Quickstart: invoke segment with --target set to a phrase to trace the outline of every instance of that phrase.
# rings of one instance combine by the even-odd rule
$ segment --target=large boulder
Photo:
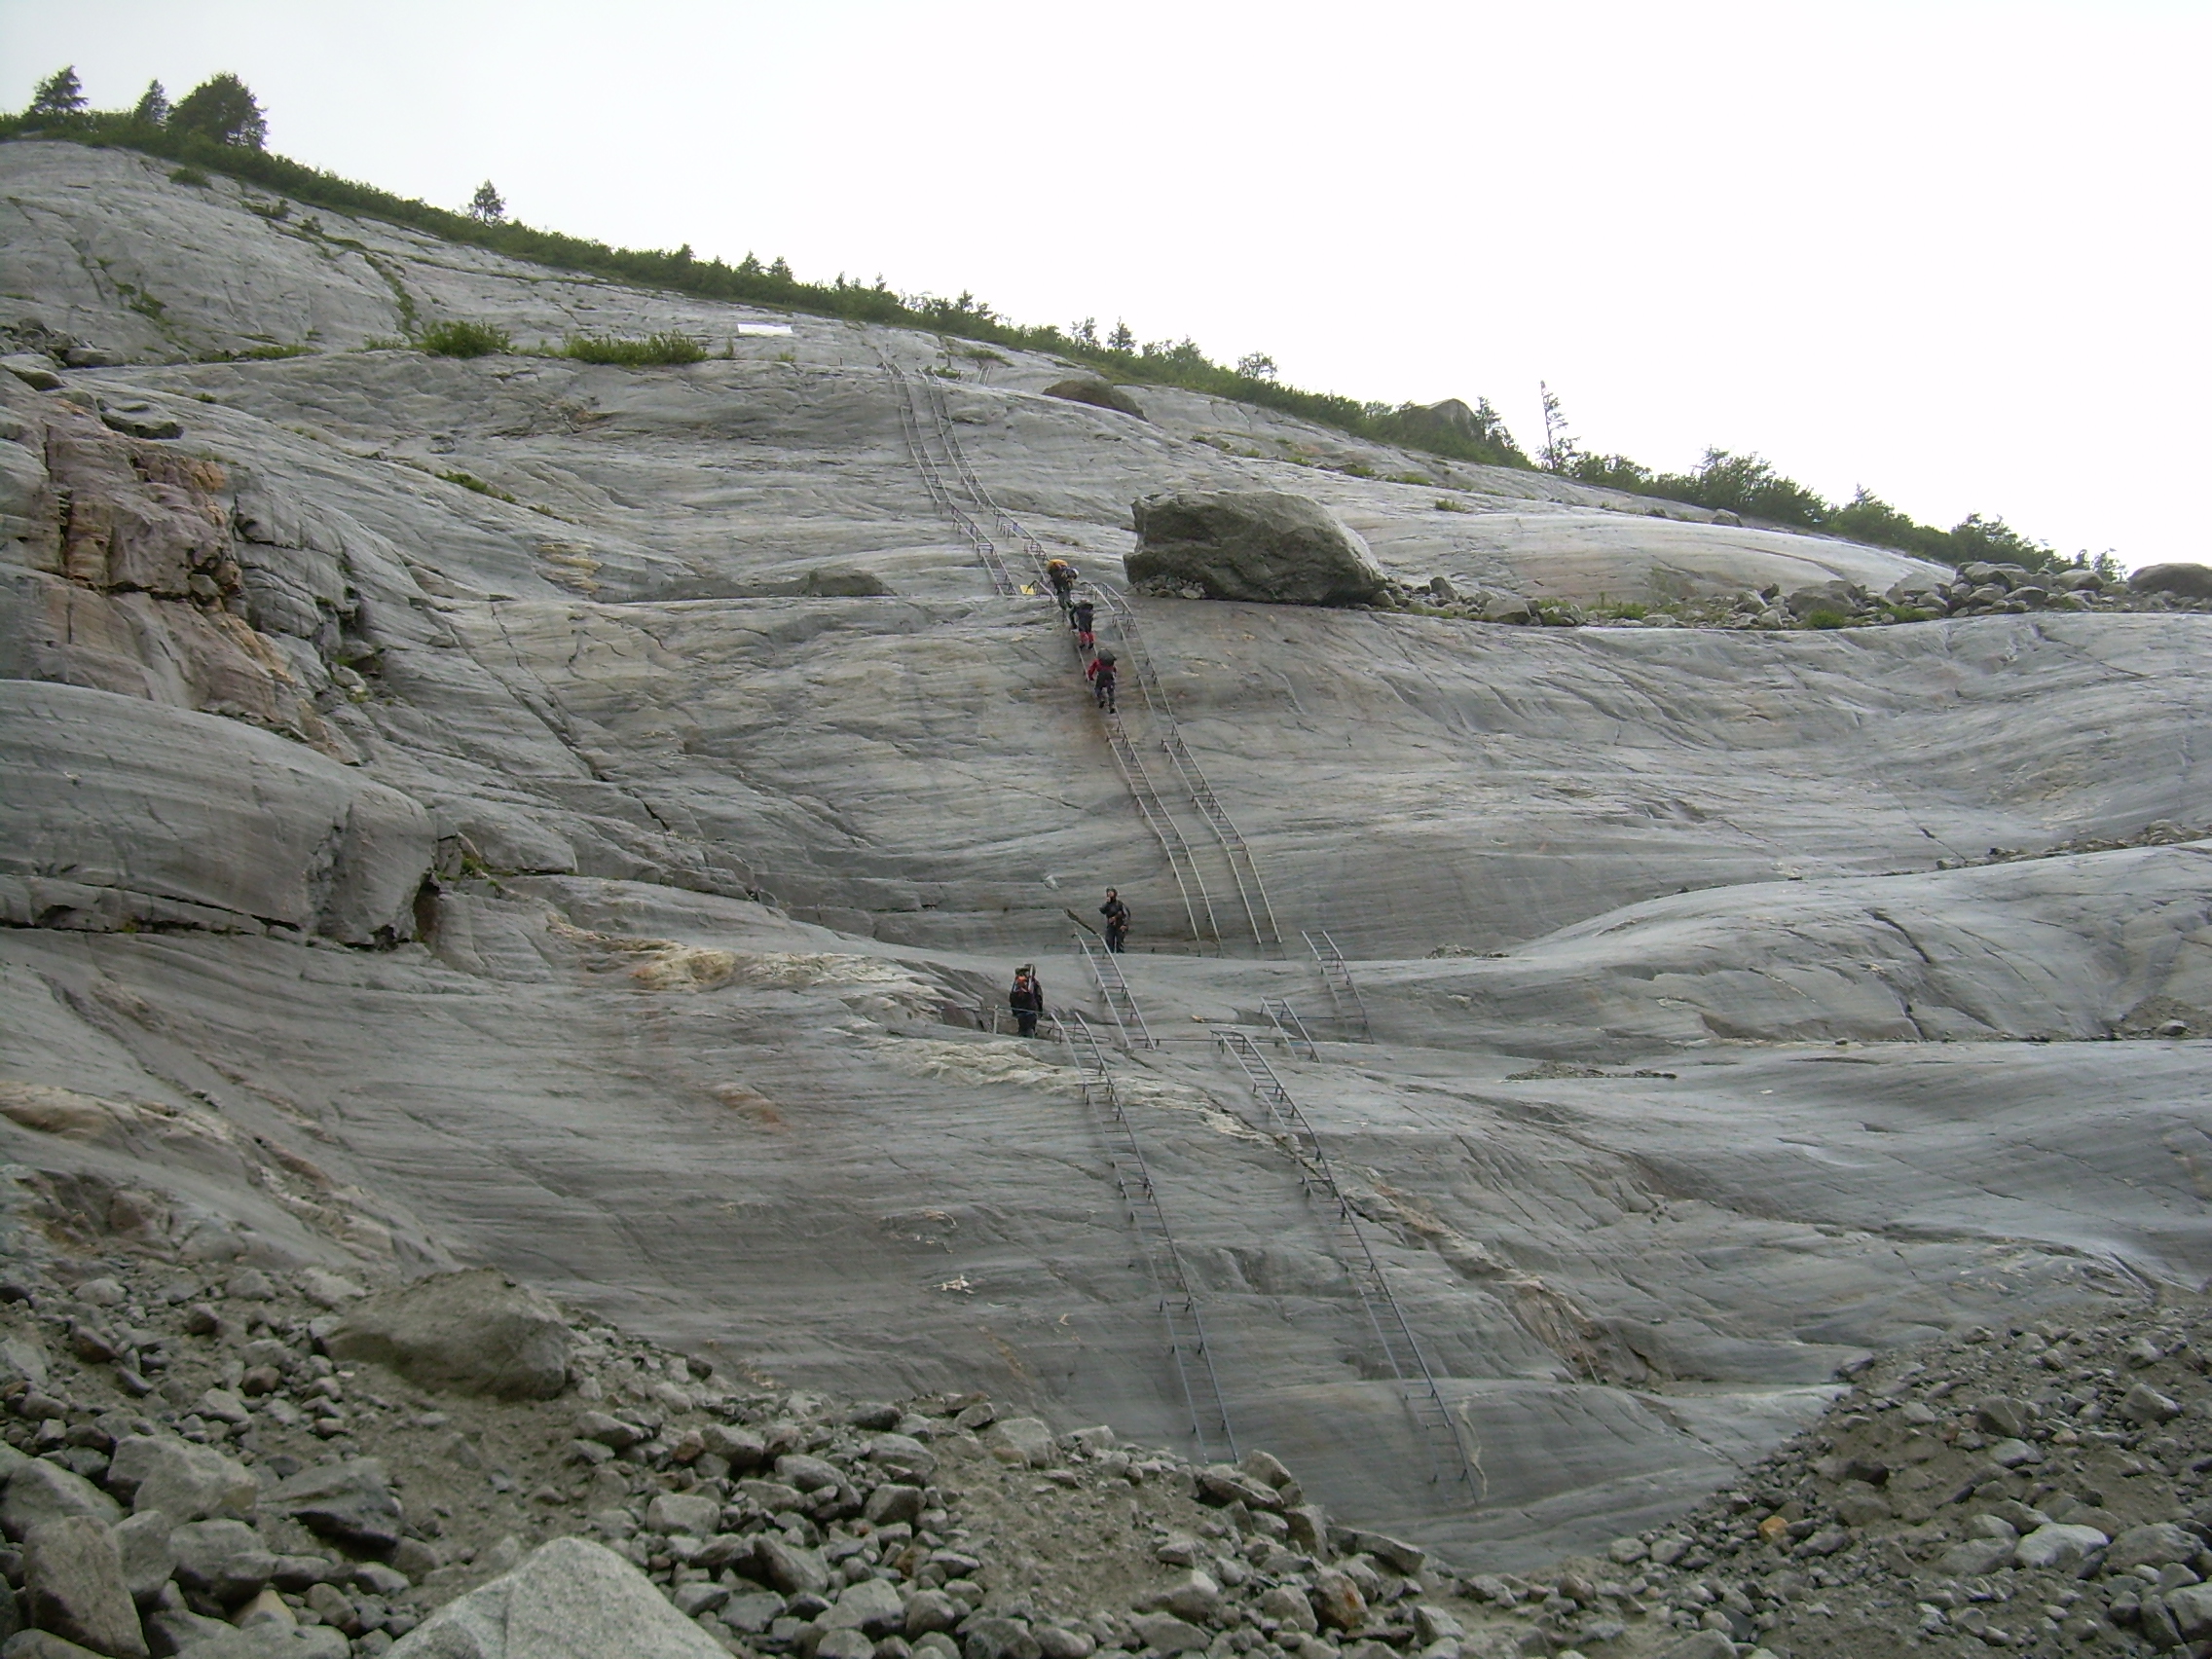
[[[36,1626],[113,1659],[142,1659],[148,1650],[126,1578],[112,1529],[88,1516],[74,1515],[44,1522],[29,1529],[21,1563],[29,1615]]]
[[[2128,588],[2140,593],[2165,593],[2193,599],[2212,599],[2212,567],[2191,563],[2168,563],[2143,567],[2128,577]]]
[[[1174,593],[1196,590],[1210,599],[1315,606],[1351,606],[1370,602],[1382,595],[1386,581],[1362,538],[1312,498],[1282,492],[1193,492],[1161,494],[1138,500],[1132,510],[1139,544],[1125,561],[1129,581],[1152,591]]]
[[[423,1386],[502,1398],[544,1399],[559,1394],[566,1383],[572,1338],[557,1308],[539,1294],[516,1285],[494,1269],[435,1275],[380,1293],[354,1306],[324,1341],[332,1356],[383,1364]]]
[[[177,1524],[212,1517],[249,1515],[261,1488],[250,1470],[209,1447],[164,1436],[127,1436],[118,1441],[104,1481],[110,1493],[129,1500],[135,1513],[162,1511]]]
[[[640,1570],[602,1546],[570,1536],[546,1543],[510,1572],[443,1606],[388,1650],[388,1659],[724,1659],[724,1647],[676,1609]]]
[[[1046,388],[1045,395],[1125,414],[1141,420],[1147,419],[1140,405],[1123,388],[1097,378],[1086,377],[1062,381]]]
[[[30,1458],[18,1463],[8,1478],[4,1496],[0,1496],[0,1529],[10,1540],[21,1540],[33,1527],[67,1517],[83,1516],[109,1527],[122,1519],[122,1510],[110,1497],[81,1476],[44,1459]]]

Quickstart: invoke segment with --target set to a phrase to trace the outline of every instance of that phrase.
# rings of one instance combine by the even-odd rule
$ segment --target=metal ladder
[[[1100,719],[1109,748],[1140,813],[1158,840],[1169,864],[1196,942],[1201,953],[1209,941],[1219,950],[1221,935],[1210,896],[1187,840],[1160,799],[1117,714],[1100,709]]]
[[[1304,1048],[1306,1058],[1316,1061],[1320,1058],[1315,1041],[1295,1010],[1287,1000],[1262,998],[1262,1013],[1273,1027],[1277,1038],[1295,1058]]]
[[[1116,954],[1093,942],[1089,936],[1080,931],[1074,936],[1100,995],[1101,1003],[1117,1030],[1122,1049],[1158,1049],[1159,1044],[1149,1031],[1140,1009],[1121,974]]]
[[[1284,952],[1282,936],[1258,867],[1243,838],[1182,739],[1171,706],[1145,648],[1134,611],[1122,593],[1089,583],[1100,604],[1114,620],[1122,655],[1159,731],[1161,747],[1182,781],[1198,815],[1221,847],[1257,947],[1262,954]],[[977,506],[991,515],[1001,535],[1021,544],[1034,566],[1040,585],[1048,583],[1049,555],[1037,538],[985,490],[969,465],[952,424],[942,386],[928,382],[923,388],[924,402],[953,471]],[[1123,768],[1126,777],[1142,773],[1131,748]],[[1109,739],[1123,750],[1129,747],[1111,717]],[[1172,865],[1177,855],[1161,836]],[[1189,866],[1193,882],[1198,880],[1194,860]],[[1161,812],[1161,818],[1172,830],[1172,820]],[[1181,852],[1189,859],[1187,842]]]
[[[898,405],[904,441],[934,504],[953,520],[992,580],[995,593],[1001,597],[1014,597],[1021,591],[990,537],[953,499],[934,460],[930,455],[913,408],[913,384],[890,357],[878,350],[879,361],[899,390]],[[966,464],[954,457],[964,472]]]
[[[1319,967],[1340,1025],[1349,1040],[1371,1043],[1373,1039],[1367,1009],[1341,951],[1327,930],[1319,930],[1318,940],[1313,932],[1302,931],[1302,937]]]
[[[1122,1103],[1097,1035],[1080,1014],[1070,1010],[1051,1015],[1054,1031],[1073,1058],[1085,1102],[1099,1112],[1100,1126],[1123,1203],[1154,1289],[1166,1333],[1166,1346],[1190,1418],[1191,1430],[1201,1461],[1209,1460],[1207,1415],[1200,1398],[1210,1400],[1210,1413],[1230,1460],[1238,1456],[1234,1431],[1203,1327],[1201,1313],[1133,1127]],[[1193,1381],[1193,1360],[1203,1376],[1203,1391]]]
[[[1298,1165],[1301,1182],[1309,1196],[1329,1204],[1340,1254],[1359,1298],[1368,1326],[1429,1450],[1432,1484],[1456,1478],[1473,1491],[1482,1483],[1478,1464],[1469,1455],[1455,1419],[1351,1204],[1339,1184],[1317,1135],[1259,1048],[1240,1030],[1216,1028],[1216,1041],[1240,1069]],[[1444,1442],[1452,1447],[1452,1468],[1437,1454]]]
[[[1221,848],[1255,943],[1263,955],[1283,950],[1280,929],[1263,880],[1246,842],[1183,740],[1170,702],[1146,648],[1133,608],[1120,592],[1091,584],[1101,604],[1114,620],[1118,637],[1130,662],[1130,673],[1158,728],[1160,746],[1180,778],[1192,803]]]

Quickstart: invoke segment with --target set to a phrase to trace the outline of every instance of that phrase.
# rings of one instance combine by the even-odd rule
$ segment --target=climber
[[[1117,670],[1117,660],[1114,651],[1101,649],[1092,658],[1087,670],[1087,677],[1094,686],[1096,706],[1108,713],[1117,713],[1115,696]]]
[[[1056,601],[1064,611],[1068,608],[1077,574],[1075,568],[1065,560],[1055,558],[1049,561],[1046,568],[1046,574],[1052,588]]]
[[[1105,903],[1098,908],[1106,923],[1104,937],[1107,949],[1113,953],[1122,953],[1130,922],[1130,909],[1118,898],[1118,890],[1109,887],[1106,891]]]
[[[1034,964],[1017,968],[1009,996],[1009,1003],[1016,1020],[1019,1035],[1025,1038],[1035,1037],[1038,1020],[1045,1008],[1045,1001]]]
[[[1094,642],[1093,628],[1094,614],[1094,605],[1088,599],[1080,599],[1073,602],[1069,609],[1070,622],[1077,636],[1079,647],[1087,651],[1092,648]]]

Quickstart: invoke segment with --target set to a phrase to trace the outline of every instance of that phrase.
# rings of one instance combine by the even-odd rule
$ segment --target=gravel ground
[[[550,1400],[501,1400],[422,1385],[378,1365],[331,1358],[324,1345],[368,1287],[323,1272],[59,1255],[15,1263],[0,1299],[0,1389],[9,1447],[0,1569],[21,1591],[24,1530],[46,1516],[130,1497],[127,1466],[151,1441],[211,1448],[240,1472],[257,1556],[219,1571],[190,1565],[198,1533],[181,1530],[168,1581],[132,1584],[154,1651],[189,1651],[224,1622],[267,1627],[282,1652],[381,1655],[427,1613],[559,1534],[593,1536],[632,1562],[730,1652],[825,1659],[1071,1659],[1183,1650],[1275,1659],[1501,1659],[1510,1653],[1808,1659],[1897,1649],[2212,1653],[2211,1506],[2199,1508],[2212,1456],[2212,1340],[2197,1303],[2120,1303],[1872,1360],[1816,1425],[1676,1523],[1534,1574],[1501,1575],[1350,1528],[1307,1502],[1292,1474],[1262,1452],[1233,1470],[1120,1443],[1109,1426],[1055,1430],[977,1395],[853,1403],[730,1379],[593,1320],[567,1319],[569,1386]],[[286,1494],[327,1489],[318,1509]]]

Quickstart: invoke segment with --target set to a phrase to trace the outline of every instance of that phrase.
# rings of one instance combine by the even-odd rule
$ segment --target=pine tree
[[[1580,456],[1579,446],[1568,430],[1560,400],[1541,380],[1539,386],[1545,431],[1545,443],[1539,455],[1540,463],[1547,470],[1562,473],[1570,472]]]
[[[482,223],[493,224],[503,222],[507,213],[503,199],[491,180],[487,179],[477,189],[467,208],[468,215]]]
[[[171,112],[170,102],[160,79],[152,80],[132,112],[132,120],[140,125],[160,127],[166,122]]]
[[[80,81],[73,65],[66,65],[39,83],[35,89],[33,99],[26,112],[30,116],[52,116],[72,114],[85,109],[87,101]]]
[[[1240,357],[1235,366],[1235,373],[1247,379],[1271,381],[1276,379],[1279,372],[1277,366],[1272,356],[1263,352],[1252,352]]]
[[[1107,342],[1108,350],[1118,352],[1134,352],[1137,344],[1135,335],[1124,319],[1118,321]]]
[[[260,150],[266,141],[266,117],[249,90],[237,75],[224,71],[204,82],[174,106],[168,124],[172,131],[201,135],[223,145]]]

